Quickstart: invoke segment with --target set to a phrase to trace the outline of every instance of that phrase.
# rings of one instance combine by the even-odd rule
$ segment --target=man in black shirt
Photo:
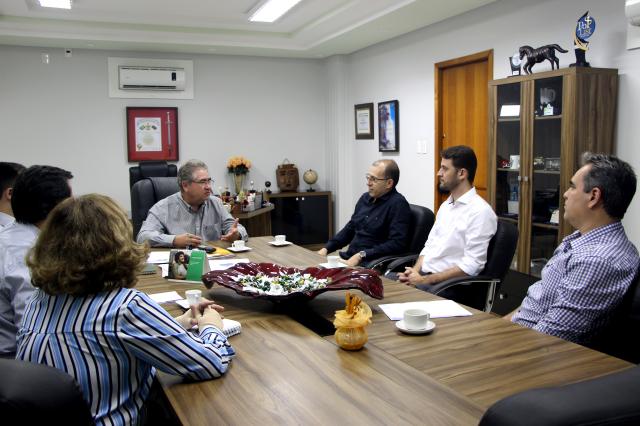
[[[405,253],[409,242],[410,207],[404,196],[399,193],[395,188],[399,180],[399,169],[397,163],[393,160],[378,160],[371,165],[366,176],[368,191],[361,196],[356,205],[354,213],[344,228],[330,240],[318,253],[323,256],[348,244],[348,249],[339,253],[349,266],[356,266],[366,261],[387,255]]]

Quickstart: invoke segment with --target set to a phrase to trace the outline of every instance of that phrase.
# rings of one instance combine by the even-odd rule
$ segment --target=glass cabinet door
[[[530,205],[531,218],[530,275],[540,276],[541,270],[552,255],[554,250],[558,243],[560,213],[560,171],[562,104],[562,77],[535,80],[534,98],[534,113],[531,186],[531,196]]]
[[[497,86],[497,108],[496,151],[497,161],[496,165],[495,210],[499,220],[511,222],[518,226],[520,211],[519,205],[521,191],[519,178],[521,165],[521,144],[520,137],[521,115],[521,83],[514,83]],[[511,268],[517,268],[517,252]]]

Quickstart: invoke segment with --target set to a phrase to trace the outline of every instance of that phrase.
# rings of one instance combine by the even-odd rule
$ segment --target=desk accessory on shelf
[[[309,187],[306,192],[315,192],[315,189],[313,189],[312,185],[316,183],[318,178],[317,172],[311,169],[308,169],[303,175],[303,179],[309,186]]]
[[[589,42],[587,40],[592,36],[595,31],[596,23],[594,18],[589,15],[589,10],[578,19],[574,36],[574,51],[576,58],[576,62],[571,64],[570,67],[590,67],[590,64],[586,60],[586,49],[587,51]]]
[[[299,173],[297,168],[294,164],[289,162],[289,160],[285,158],[282,164],[278,165],[276,170],[277,184],[281,192],[286,192],[290,191],[294,192],[297,191],[299,184]]]
[[[566,53],[567,51],[557,44],[549,44],[535,49],[527,45],[519,47],[520,60],[527,56],[527,61],[523,68],[526,74],[532,74],[532,67],[536,64],[548,60],[551,64],[552,71],[555,68],[559,68],[559,59],[555,56],[555,51]]]

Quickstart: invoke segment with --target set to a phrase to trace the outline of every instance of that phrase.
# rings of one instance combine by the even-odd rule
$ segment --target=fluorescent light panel
[[[250,21],[255,22],[274,22],[287,12],[294,6],[302,0],[269,0],[256,10],[249,18]]]
[[[40,5],[41,7],[56,8],[67,9],[71,9],[71,0],[39,0]]]

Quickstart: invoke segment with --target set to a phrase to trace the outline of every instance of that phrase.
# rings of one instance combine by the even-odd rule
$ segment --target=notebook
[[[225,336],[230,337],[239,334],[241,331],[241,323],[238,321],[232,320],[227,318],[223,318],[223,330],[222,330],[225,335]]]

